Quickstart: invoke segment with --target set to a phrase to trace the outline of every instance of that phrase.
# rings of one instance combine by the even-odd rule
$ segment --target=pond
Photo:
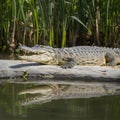
[[[106,95],[99,84],[97,88],[95,87],[90,88],[90,85],[85,86],[85,85],[79,86],[81,85],[75,84],[77,85],[57,84],[29,84],[3,83],[1,84],[0,85],[0,120],[119,120],[120,118],[120,96],[119,94],[115,95]],[[101,90],[101,94],[100,92],[97,96],[97,91],[95,94],[94,90]],[[83,94],[83,91],[87,91],[85,92]]]

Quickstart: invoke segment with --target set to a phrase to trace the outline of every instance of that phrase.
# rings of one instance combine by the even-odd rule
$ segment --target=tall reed
[[[17,0],[19,1],[11,0],[1,0],[0,15],[0,36],[0,49],[5,49],[9,44],[14,43],[17,45],[20,42],[27,45],[44,44],[52,46],[64,47],[65,46],[76,45],[76,40],[80,38],[84,35],[84,39],[79,39],[80,45],[83,41],[86,45],[85,39],[87,39],[87,34],[89,33],[93,40],[93,44],[106,46],[110,44],[112,45],[116,43],[117,41],[117,34],[115,30],[115,26],[120,25],[120,4],[119,0]]]

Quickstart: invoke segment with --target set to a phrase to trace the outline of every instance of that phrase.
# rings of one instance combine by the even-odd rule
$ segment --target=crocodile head
[[[37,104],[37,103],[41,104],[44,103],[49,102],[53,99],[58,88],[57,89],[57,85],[37,85],[39,86],[35,86],[31,88],[26,89],[18,93],[18,99],[21,105],[25,106],[26,105]]]
[[[53,48],[49,46],[37,45],[33,47],[29,47],[22,45],[19,46],[20,51],[20,55],[18,55],[19,59],[25,60],[33,62],[37,62],[43,64],[57,64],[55,57],[56,58],[55,56],[55,52]]]

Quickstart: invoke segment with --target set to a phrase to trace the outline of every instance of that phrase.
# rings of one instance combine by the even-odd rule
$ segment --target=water
[[[28,97],[27,95],[23,95],[21,99],[21,94],[27,90],[28,94],[30,94],[31,90],[30,88],[36,89],[36,85],[32,84],[24,84],[6,83],[0,85],[0,120],[119,120],[120,118],[120,95],[114,95],[98,97],[84,98],[65,98],[65,96],[64,96],[60,99],[52,99],[53,97],[52,89],[56,89],[56,86],[46,85],[39,85],[40,87],[40,94],[36,93],[36,96],[38,96],[42,98],[41,101],[43,102],[36,102],[26,105],[28,104],[22,105],[22,100]],[[62,90],[66,90],[69,86],[65,87],[65,85],[59,86]],[[34,97],[36,97],[35,96],[31,96]]]

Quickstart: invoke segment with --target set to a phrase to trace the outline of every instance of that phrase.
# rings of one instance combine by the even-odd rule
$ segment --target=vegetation
[[[13,49],[20,43],[30,46],[32,46],[36,44],[44,44],[52,46],[59,47],[79,45],[90,45],[113,46],[118,46],[120,43],[120,4],[119,0],[16,0],[5,0],[7,1],[1,0],[0,13],[1,11],[0,18],[0,49],[5,51],[8,47]]]

